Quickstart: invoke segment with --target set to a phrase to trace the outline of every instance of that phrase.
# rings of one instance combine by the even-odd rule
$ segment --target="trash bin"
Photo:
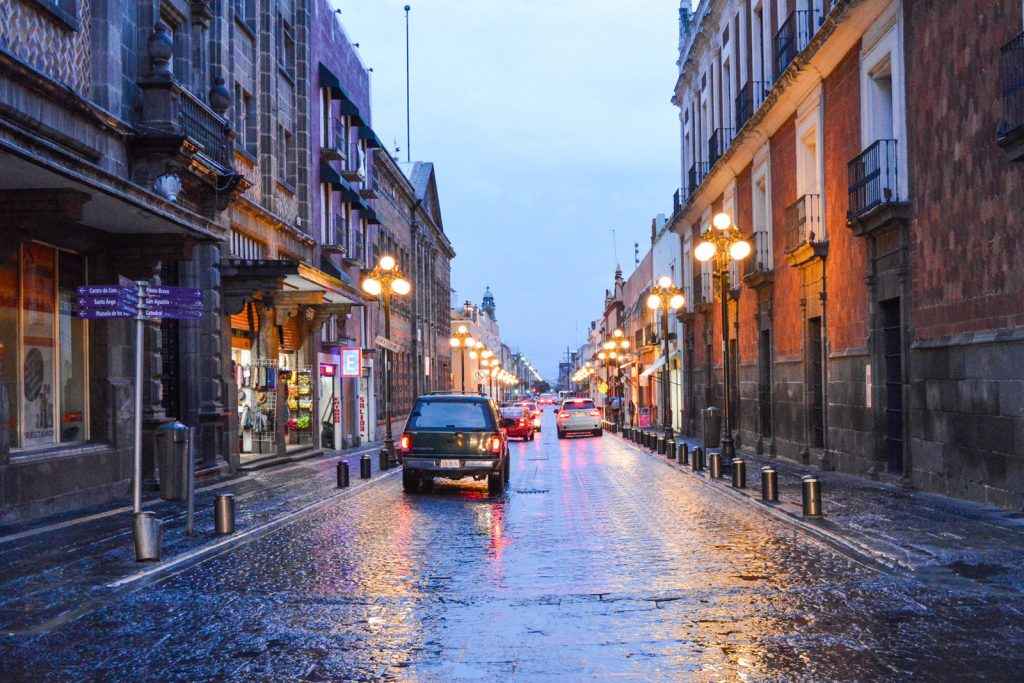
[[[701,410],[703,429],[703,442],[706,449],[720,447],[721,433],[721,418],[720,411],[714,407],[707,407]]]
[[[187,455],[189,427],[176,421],[161,426],[155,430],[154,440],[159,472],[160,495],[163,500],[186,500],[188,475],[187,469],[188,463]]]

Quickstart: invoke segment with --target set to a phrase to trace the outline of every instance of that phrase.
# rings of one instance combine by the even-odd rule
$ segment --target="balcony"
[[[365,178],[365,154],[359,141],[353,140],[349,146],[349,151],[346,161],[342,166],[341,175],[344,179],[350,182],[362,182]]]
[[[688,173],[688,197],[692,197],[708,173],[709,167],[709,163],[697,161],[692,165]]]
[[[707,306],[713,304],[714,300],[713,291],[713,279],[711,275],[707,273],[696,273],[693,278],[692,294],[694,310],[701,310],[700,306]]]
[[[337,160],[344,161],[346,158],[347,139],[345,123],[342,120],[334,119],[332,129],[332,134],[328,143],[321,147],[320,153],[323,159],[335,161]]]
[[[740,90],[735,102],[735,130],[739,131],[753,115],[764,101],[770,89],[770,84],[763,81],[749,81]]]
[[[824,258],[828,253],[821,218],[821,197],[817,194],[805,194],[785,209],[785,230],[786,240],[785,245],[786,255],[791,265],[800,265],[814,258]]]
[[[715,130],[708,142],[709,155],[708,168],[713,167],[724,154],[730,145],[734,137],[732,128],[720,128]]]
[[[898,148],[896,140],[878,140],[848,163],[849,193],[849,204],[847,214],[847,225],[859,236],[865,236],[893,225],[898,221],[909,220],[909,206],[901,196],[898,177]]]
[[[775,80],[779,79],[799,52],[805,48],[814,32],[815,13],[809,10],[799,10],[791,13],[775,35],[774,72]]]
[[[771,283],[773,279],[773,259],[772,246],[769,233],[765,230],[754,231],[752,238],[754,248],[752,254],[743,263],[743,282],[749,286],[755,288]]]
[[[1002,46],[1000,60],[1000,78],[1002,98],[1002,117],[997,132],[997,143],[1006,151],[1010,161],[1024,161],[1024,32]]]
[[[347,252],[347,240],[348,226],[344,217],[338,214],[335,214],[326,236],[322,245],[322,250],[326,253],[340,254],[345,255]]]
[[[364,171],[364,178],[358,191],[360,196],[364,199],[374,199],[378,198],[377,185],[373,172],[373,164],[366,164]]]
[[[673,215],[679,212],[684,202],[683,189],[677,189],[673,194]]]

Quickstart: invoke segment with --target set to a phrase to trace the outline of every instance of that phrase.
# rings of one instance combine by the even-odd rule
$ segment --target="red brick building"
[[[723,210],[753,243],[753,255],[733,267],[728,303],[728,350],[734,362],[731,402],[738,447],[863,474],[900,477],[923,489],[1018,508],[1024,500],[1024,276],[1019,267],[1024,227],[1024,43],[1020,0],[939,3],[917,0],[704,0],[692,15],[687,1],[680,10],[680,74],[672,101],[680,108],[683,170],[681,202],[669,225],[682,236],[688,310],[682,315],[689,366],[684,373],[685,412],[692,417],[701,406],[723,403],[721,320],[713,274],[692,255],[713,214]]]

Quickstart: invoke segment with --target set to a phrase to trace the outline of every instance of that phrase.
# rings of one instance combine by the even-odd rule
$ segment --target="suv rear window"
[[[410,415],[408,429],[413,430],[464,430],[469,431],[494,429],[492,414],[487,403],[480,401],[437,401],[423,400],[418,403]]]
[[[592,400],[586,399],[580,400],[566,401],[562,407],[567,410],[592,410],[596,407]]]

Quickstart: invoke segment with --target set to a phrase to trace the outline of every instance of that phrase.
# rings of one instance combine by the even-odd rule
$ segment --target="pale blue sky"
[[[588,323],[601,315],[604,289],[611,286],[616,261],[611,230],[615,229],[619,260],[627,277],[633,268],[633,243],[640,242],[641,257],[649,245],[650,221],[658,213],[671,213],[673,192],[680,182],[678,111],[669,102],[677,73],[678,0],[335,0],[345,28],[371,73],[374,130],[390,148],[396,140],[405,161],[405,27],[403,6],[410,3],[412,159],[435,162],[445,229],[458,254],[453,263],[452,280],[458,299],[479,302],[488,284],[495,296],[503,340],[525,353],[548,380],[557,380],[557,364],[568,345],[574,349],[583,341]]]

